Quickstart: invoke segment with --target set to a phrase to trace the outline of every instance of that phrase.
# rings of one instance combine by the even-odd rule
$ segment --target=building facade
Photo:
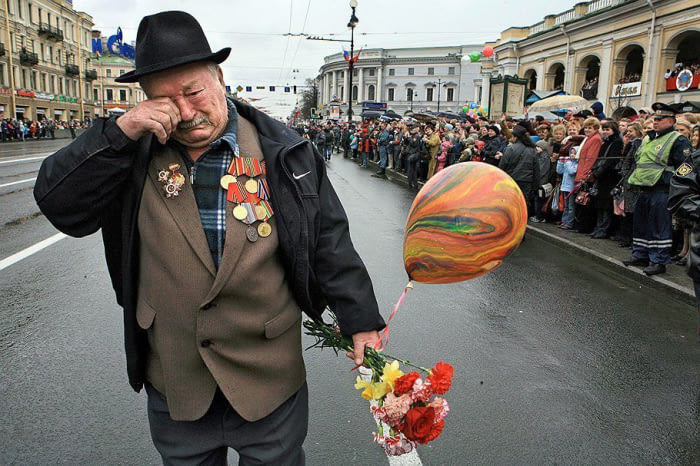
[[[92,62],[97,76],[92,91],[92,99],[95,105],[95,116],[107,116],[124,113],[146,98],[145,94],[138,83],[118,83],[114,79],[134,69],[135,65],[134,60],[111,52],[105,46],[109,40],[100,36],[100,31],[93,31],[93,38],[99,38],[102,45],[102,53],[92,55]]]
[[[362,50],[357,61],[353,66],[352,84],[348,92],[348,63],[340,53],[325,57],[318,79],[321,111],[322,116],[329,116],[331,103],[341,104],[342,119],[346,119],[348,98],[352,99],[354,115],[359,115],[363,102],[377,102],[386,103],[386,107],[402,115],[408,111],[418,112],[427,110],[456,112],[461,110],[466,101],[478,101],[481,80],[479,63],[470,63],[469,54],[482,51],[483,45],[464,45],[448,47],[428,47],[385,49],[379,48]]]
[[[609,116],[618,108],[628,106],[638,109],[656,101],[675,102],[700,99],[700,3],[695,0],[597,0],[578,3],[572,9],[543,17],[543,21],[527,27],[512,27],[503,32],[499,40],[491,44],[495,50],[495,57],[482,63],[482,86],[484,90],[484,101],[488,101],[489,79],[499,75],[517,76],[528,79],[528,88],[546,91],[561,89],[570,94],[581,95],[592,102],[601,100]]]
[[[94,116],[94,108],[92,86],[96,77],[91,64],[91,30],[94,24],[90,15],[74,10],[70,1],[62,0],[8,0],[2,2],[0,13],[0,116],[11,118],[71,120]]]

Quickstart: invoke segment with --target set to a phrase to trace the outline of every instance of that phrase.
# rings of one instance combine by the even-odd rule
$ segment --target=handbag
[[[575,203],[583,206],[587,206],[590,202],[591,198],[589,190],[589,186],[584,182],[580,187],[576,193],[574,200]]]

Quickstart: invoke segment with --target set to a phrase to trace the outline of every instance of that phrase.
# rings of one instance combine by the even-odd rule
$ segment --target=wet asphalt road
[[[389,352],[429,366],[440,359],[455,365],[455,382],[447,397],[452,409],[440,440],[418,449],[424,464],[700,464],[700,346],[694,339],[694,309],[663,293],[637,284],[633,279],[530,235],[522,246],[503,266],[484,277],[454,285],[416,285],[392,324]],[[115,302],[104,263],[99,234],[80,240],[69,238],[0,271],[0,464],[160,464],[148,434],[144,394],[134,394],[126,384],[120,311]],[[402,233],[412,196],[406,189],[374,177],[349,161],[336,158],[328,164],[329,174],[351,219],[351,235],[372,276],[381,309],[386,316],[407,282],[402,264]],[[355,376],[348,361],[327,351],[310,350],[306,355],[309,375],[311,418],[306,447],[309,465],[351,464],[364,465],[387,464],[385,455],[370,441],[373,424],[367,406],[352,387]],[[0,260],[56,233],[35,208],[29,183],[0,188]],[[62,143],[43,142],[0,146],[0,161],[39,155]],[[35,176],[38,162],[0,164],[0,185]]]

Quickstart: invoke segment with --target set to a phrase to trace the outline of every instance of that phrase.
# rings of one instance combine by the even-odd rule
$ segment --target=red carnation
[[[438,362],[432,371],[432,375],[428,376],[427,380],[430,384],[435,394],[444,394],[451,388],[451,380],[454,374],[454,368],[448,363]]]
[[[399,430],[410,440],[425,444],[437,438],[441,433],[444,427],[444,420],[435,424],[435,410],[431,407],[415,407],[408,411],[403,423],[399,426]]]
[[[394,392],[398,397],[410,391],[413,387],[414,383],[420,376],[416,371],[409,373],[402,376],[395,381],[394,388]]]

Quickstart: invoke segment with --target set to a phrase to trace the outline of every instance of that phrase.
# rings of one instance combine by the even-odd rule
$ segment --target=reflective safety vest
[[[667,134],[652,140],[646,135],[637,154],[636,168],[630,176],[628,180],[630,185],[643,186],[650,187],[655,185],[660,179],[664,171],[674,172],[674,168],[668,166],[668,162],[671,149],[675,141],[680,137],[680,132],[672,131]]]

